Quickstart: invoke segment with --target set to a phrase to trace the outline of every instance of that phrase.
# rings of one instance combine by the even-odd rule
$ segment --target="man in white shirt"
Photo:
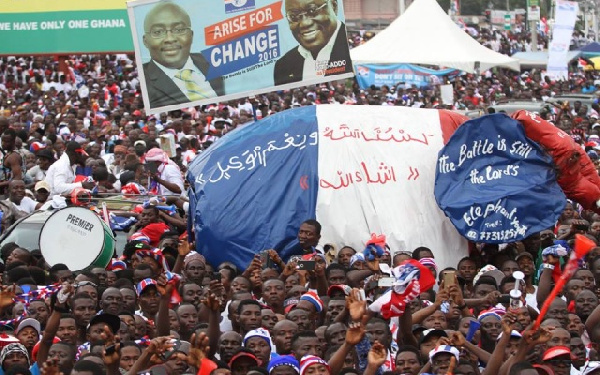
[[[13,180],[9,183],[8,196],[7,201],[12,203],[15,209],[29,214],[33,212],[43,204],[37,202],[30,198],[26,196],[26,189],[25,184],[23,180]]]
[[[34,182],[37,182],[45,179],[46,173],[48,169],[55,160],[53,153],[50,149],[43,149],[36,152],[37,163],[34,167],[30,168],[27,172]]]
[[[78,182],[74,182],[75,178],[75,168],[77,165],[84,166],[88,155],[81,147],[79,143],[71,141],[66,144],[65,151],[58,161],[51,165],[46,174],[45,181],[50,185],[51,191],[51,195],[70,194],[75,188],[82,187],[86,189],[91,189],[96,185],[91,181]]]
[[[164,151],[157,148],[153,148],[146,153],[145,159],[149,177],[150,178],[149,189],[152,194],[165,195],[180,195],[184,193],[184,186],[182,174],[178,166],[170,160]]]

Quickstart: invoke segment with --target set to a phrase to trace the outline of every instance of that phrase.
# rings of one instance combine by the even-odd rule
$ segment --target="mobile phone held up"
[[[298,270],[309,271],[314,271],[315,269],[316,262],[314,261],[301,260],[297,262],[297,268]]]

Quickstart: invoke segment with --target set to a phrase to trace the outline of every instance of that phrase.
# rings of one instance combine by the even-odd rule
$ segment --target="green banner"
[[[0,55],[58,54],[118,52],[133,52],[134,48],[126,9],[110,9],[106,10],[86,10],[51,12],[13,13],[0,13],[0,34],[2,42],[0,46]]]

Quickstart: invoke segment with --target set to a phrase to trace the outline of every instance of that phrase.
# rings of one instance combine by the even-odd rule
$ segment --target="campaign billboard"
[[[280,89],[286,89],[345,78],[353,75],[347,40],[342,1],[335,0],[318,0],[301,2],[297,0],[226,0],[203,3],[193,0],[137,0],[127,2],[138,66],[140,70],[140,80],[145,107],[149,113],[154,113],[237,98]]]
[[[72,54],[81,53],[133,52],[133,46],[127,14],[125,0],[88,0],[84,1],[76,0],[30,0],[26,1],[6,1],[0,2],[0,31],[2,38],[0,45],[0,55]]]
[[[356,77],[361,89],[367,89],[373,85],[380,87],[386,85],[394,88],[397,84],[404,83],[406,87],[412,87],[413,85],[420,88],[429,86],[429,87],[445,83],[442,77],[454,78],[462,72],[455,69],[447,69],[437,70],[425,68],[410,64],[358,64],[356,67]]]

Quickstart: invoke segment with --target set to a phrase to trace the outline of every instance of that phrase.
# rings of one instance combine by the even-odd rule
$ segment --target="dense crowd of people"
[[[438,85],[420,89],[405,86],[360,88],[351,80],[264,94],[238,100],[148,116],[144,111],[135,62],[127,55],[85,56],[60,60],[41,56],[0,58],[0,128],[1,140],[0,193],[7,197],[0,202],[2,231],[33,211],[63,208],[88,196],[101,197],[115,195],[144,200],[131,211],[111,211],[112,228],[128,232],[128,243],[107,267],[74,272],[62,263],[48,267],[40,250],[11,242],[0,247],[2,282],[0,298],[0,374],[86,374],[237,374],[347,374],[568,375],[600,374],[600,247],[594,247],[547,311],[539,328],[532,328],[579,233],[600,242],[600,216],[569,201],[557,224],[522,241],[499,246],[478,244],[469,256],[444,269],[436,265],[435,254],[445,249],[420,248],[401,253],[381,242],[358,250],[341,244],[319,244],[321,225],[313,219],[297,224],[301,255],[285,261],[273,250],[266,250],[242,268],[232,263],[211,264],[186,241],[188,205],[184,175],[190,162],[222,136],[239,126],[297,106],[324,104],[345,105],[394,105],[442,109]],[[545,100],[566,93],[599,93],[600,74],[574,66],[567,81],[553,81],[536,70],[520,73],[497,69],[477,75],[465,74],[454,78],[455,109],[483,109],[503,99]],[[572,135],[594,161],[600,162],[600,109],[597,101],[589,106],[578,102],[549,105],[541,115]],[[435,280],[435,286],[414,294],[391,316],[372,306],[389,288],[393,267],[418,267],[421,277]],[[495,50],[508,54],[528,49],[529,38],[525,29],[509,32],[478,29],[478,40]],[[350,45],[361,44],[373,34],[350,34]],[[519,291],[520,297],[510,297],[512,291]],[[548,43],[541,34],[540,45]]]

